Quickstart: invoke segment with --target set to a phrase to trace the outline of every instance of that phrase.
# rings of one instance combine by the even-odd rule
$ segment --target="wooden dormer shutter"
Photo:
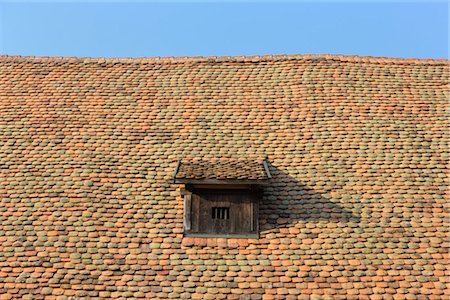
[[[207,234],[249,234],[255,231],[257,219],[253,217],[258,214],[255,210],[258,206],[257,194],[247,189],[198,189],[193,192],[192,199],[192,213],[194,217],[192,220],[192,232],[201,232]]]
[[[262,197],[261,186],[268,183],[271,177],[268,166],[266,161],[252,161],[240,159],[205,160],[181,160],[178,164],[174,176],[174,182],[185,184],[184,218],[184,235],[195,236],[254,237],[258,237],[258,209],[260,198]]]

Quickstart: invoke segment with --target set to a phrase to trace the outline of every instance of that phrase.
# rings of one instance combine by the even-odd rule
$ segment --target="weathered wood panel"
[[[184,219],[183,217],[184,229],[190,232],[192,224],[192,196],[191,194],[187,194],[185,195],[184,196]]]
[[[193,194],[191,199],[192,211],[191,209],[192,214],[191,218],[192,222],[192,231],[195,232],[199,232],[200,208],[200,196],[196,194]]]
[[[185,227],[188,232],[192,233],[215,234],[219,235],[256,233],[257,229],[257,207],[257,194],[248,189],[194,189],[191,203],[192,208],[191,223],[191,229],[190,231]],[[220,211],[221,217],[218,216]]]

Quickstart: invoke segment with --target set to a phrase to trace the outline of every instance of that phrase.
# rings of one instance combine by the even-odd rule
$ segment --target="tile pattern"
[[[0,57],[0,299],[106,299],[111,298],[172,299],[449,299],[448,103],[449,91],[449,61],[443,60],[396,59],[344,56],[296,56],[114,59]],[[260,208],[261,238],[256,240],[183,238],[181,185],[172,184],[173,171],[179,158],[187,153],[199,158],[264,156],[268,158],[273,179],[265,189]]]
[[[263,165],[263,160],[256,160],[245,158],[233,158],[221,157],[207,160],[195,158],[189,159],[182,159],[180,163],[178,171],[175,176],[176,179],[193,179],[197,180],[202,179],[229,180],[267,180],[268,176]]]

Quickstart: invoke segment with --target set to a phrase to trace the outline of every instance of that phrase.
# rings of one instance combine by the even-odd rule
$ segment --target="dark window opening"
[[[230,215],[230,211],[228,207],[212,207],[212,219],[217,219],[228,220]]]

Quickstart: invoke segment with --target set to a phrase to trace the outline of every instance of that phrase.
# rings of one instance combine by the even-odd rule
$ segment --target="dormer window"
[[[271,177],[266,160],[226,159],[205,160],[201,159],[184,159],[179,161],[174,174],[174,182],[184,184],[184,236],[213,237],[258,237],[258,208],[262,193],[262,186],[268,183]]]

